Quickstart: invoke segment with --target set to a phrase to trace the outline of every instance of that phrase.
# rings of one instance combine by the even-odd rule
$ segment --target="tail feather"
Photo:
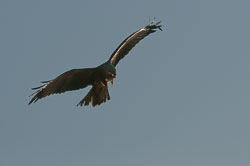
[[[90,102],[91,103],[93,107],[94,107],[101,104],[107,102],[105,101],[110,100],[110,96],[108,91],[108,87],[106,86],[101,85],[103,84],[97,84],[95,85],[94,85],[88,93],[77,105],[78,106],[83,106],[81,105],[88,106]]]

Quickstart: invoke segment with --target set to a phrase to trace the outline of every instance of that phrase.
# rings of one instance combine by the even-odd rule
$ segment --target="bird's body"
[[[116,70],[115,68],[118,63],[138,42],[151,33],[155,32],[157,28],[161,30],[160,22],[155,22],[157,23],[152,23],[142,28],[135,32],[125,39],[113,53],[108,61],[94,68],[74,69],[68,71],[60,75],[54,79],[45,83],[45,84],[32,90],[39,89],[34,93],[29,96],[34,96],[29,103],[30,104],[37,101],[37,100],[52,94],[62,93],[68,91],[76,90],[84,88],[90,85],[92,85],[91,89],[88,93],[79,103],[79,106],[92,104],[92,106],[100,105],[108,100],[110,100],[110,96],[108,90],[108,84],[109,80],[113,85],[113,80],[116,76]]]

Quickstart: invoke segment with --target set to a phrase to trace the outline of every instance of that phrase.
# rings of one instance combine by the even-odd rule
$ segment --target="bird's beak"
[[[111,79],[110,81],[113,86],[113,80],[115,79]]]

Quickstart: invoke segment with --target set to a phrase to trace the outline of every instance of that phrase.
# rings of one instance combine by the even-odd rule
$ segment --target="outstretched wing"
[[[160,22],[152,23],[138,30],[125,39],[119,46],[112,54],[109,60],[109,61],[112,65],[116,66],[121,59],[125,57],[124,56],[128,54],[131,49],[141,40],[145,37],[149,35],[150,33],[154,33],[156,30],[154,29],[158,29],[162,30],[161,27],[161,25],[158,25],[162,22],[158,21]]]
[[[68,71],[64,73],[52,80],[47,82],[41,82],[43,83],[47,83],[37,88],[31,88],[34,90],[39,89],[34,93],[32,94],[28,97],[35,95],[31,100],[29,103],[30,104],[34,102],[34,104],[37,100],[52,94],[61,93],[68,91],[76,90],[79,89],[84,88],[89,85],[92,84],[94,78],[91,77],[93,77],[93,73],[95,70],[95,68],[88,68],[84,69],[75,69]]]

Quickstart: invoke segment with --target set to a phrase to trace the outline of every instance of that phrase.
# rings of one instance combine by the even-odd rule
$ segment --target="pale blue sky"
[[[167,0],[85,1],[45,0],[41,1],[31,0],[0,0],[0,72],[1,78],[0,135],[0,166],[7,166],[19,165],[24,166],[101,166],[150,166],[154,165],[189,166],[250,166],[250,55],[250,20],[250,1],[244,0]],[[70,69],[75,68],[94,67],[107,60],[116,47],[130,34],[149,23],[149,18],[155,18],[162,21],[162,32],[157,32],[146,38],[135,47],[117,66],[117,77],[113,85],[110,89],[111,100],[97,108],[87,107],[76,107],[77,103],[85,96],[89,88],[82,90],[47,97],[30,106],[27,105],[30,99],[26,97],[32,92],[30,88],[40,86],[40,81],[49,80]]]

